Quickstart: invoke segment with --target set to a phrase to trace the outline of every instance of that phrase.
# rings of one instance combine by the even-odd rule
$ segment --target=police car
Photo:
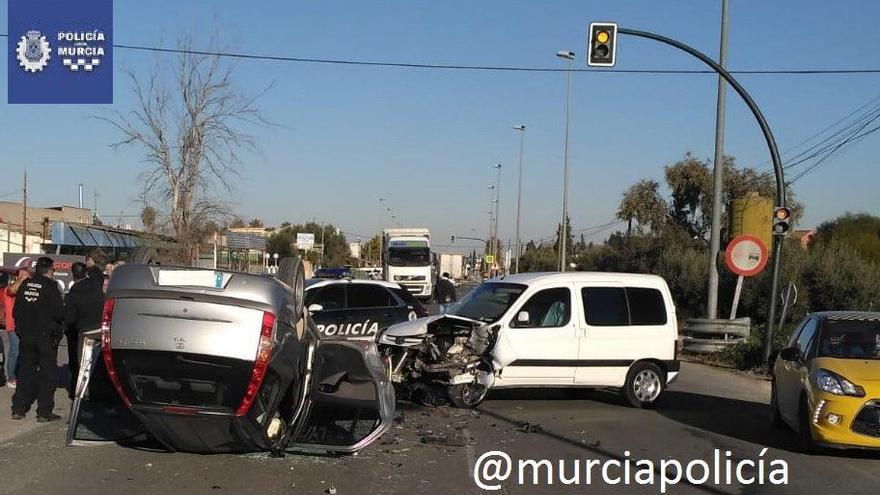
[[[322,338],[365,339],[375,339],[378,333],[391,325],[429,315],[428,310],[422,305],[405,289],[398,284],[384,281],[343,279],[339,280],[317,279],[306,280],[305,297],[305,306],[309,310]]]

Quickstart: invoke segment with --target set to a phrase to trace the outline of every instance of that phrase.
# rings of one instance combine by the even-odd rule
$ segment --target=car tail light
[[[107,298],[104,305],[101,324],[102,346],[102,355],[107,372],[113,385],[126,407],[131,408],[131,402],[122,386],[119,378],[116,372],[112,356],[111,341],[111,328],[113,312],[115,304],[115,299]]]
[[[264,312],[262,322],[259,344],[253,370],[244,396],[239,407],[236,412],[237,417],[246,415],[256,397],[265,375],[274,345],[273,336],[273,331],[276,319],[275,315],[268,312]]]

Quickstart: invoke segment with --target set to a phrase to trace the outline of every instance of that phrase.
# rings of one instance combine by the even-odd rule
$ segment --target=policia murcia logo
[[[18,43],[16,53],[20,66],[26,71],[34,73],[42,71],[48,65],[51,49],[45,36],[42,35],[40,31],[30,30],[21,39]]]

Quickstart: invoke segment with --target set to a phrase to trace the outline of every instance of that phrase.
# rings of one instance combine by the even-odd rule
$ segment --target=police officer
[[[56,383],[57,349],[63,326],[64,310],[61,292],[54,278],[53,262],[51,258],[42,257],[37,260],[34,276],[23,283],[17,292],[14,310],[16,330],[20,339],[20,350],[18,368],[18,386],[12,400],[12,419],[19,420],[23,418],[35,400],[37,400],[37,422],[44,422],[57,420],[62,418],[54,413],[54,392]]]
[[[441,276],[437,278],[435,285],[435,299],[438,304],[448,304],[457,300],[455,287],[451,280],[448,272],[443,272]]]
[[[68,395],[73,400],[79,369],[81,332],[100,328],[104,301],[104,293],[102,289],[103,277],[93,278],[87,273],[88,270],[86,264],[79,262],[72,263],[71,271],[74,281],[65,298],[65,322],[66,326],[65,335],[67,339],[69,369],[71,376],[71,380],[68,386]]]

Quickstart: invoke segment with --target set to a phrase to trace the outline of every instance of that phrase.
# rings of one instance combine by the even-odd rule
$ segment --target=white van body
[[[491,354],[495,376],[493,388],[550,386],[623,387],[634,363],[649,361],[660,367],[668,384],[677,378],[679,367],[677,359],[677,341],[678,337],[676,312],[668,286],[661,277],[652,275],[600,272],[570,272],[566,273],[533,273],[512,275],[486,282],[518,284],[528,287],[495,323],[499,328],[497,342]],[[550,327],[534,327],[517,323],[517,318],[535,296],[553,289],[568,291],[571,303],[570,316],[563,325]],[[629,313],[630,322],[614,321],[607,314],[615,312],[608,306],[615,293],[623,293],[627,305],[618,309]],[[650,311],[656,314],[638,316],[636,312],[645,312],[645,308],[636,306],[634,299],[642,300],[657,298]],[[591,295],[596,295],[607,306],[591,312],[589,306]],[[657,313],[661,306],[666,318]],[[625,296],[639,292],[641,297]]]

